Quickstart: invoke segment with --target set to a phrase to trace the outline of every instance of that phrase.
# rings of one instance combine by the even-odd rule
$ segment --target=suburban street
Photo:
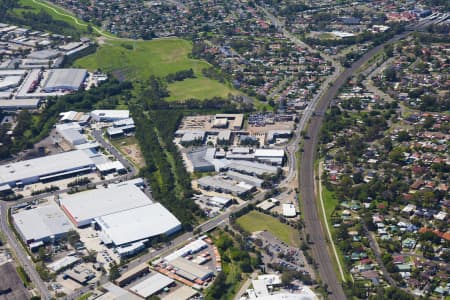
[[[41,278],[34,265],[34,264],[26,252],[22,247],[22,246],[17,240],[14,234],[10,229],[8,225],[8,207],[4,202],[0,202],[0,224],[1,230],[5,236],[18,261],[28,275],[31,281],[34,283],[42,298],[46,300],[51,298],[50,294],[45,283]]]
[[[316,156],[320,129],[323,121],[323,117],[330,103],[347,80],[356,73],[358,69],[368,61],[387,44],[396,41],[405,37],[409,33],[403,33],[394,37],[388,41],[370,50],[358,60],[349,68],[342,72],[319,100],[315,109],[315,117],[310,118],[307,134],[308,138],[305,142],[300,164],[300,191],[303,210],[303,216],[305,223],[305,229],[310,238],[313,255],[318,265],[319,274],[324,284],[326,284],[330,293],[329,298],[338,300],[342,299],[346,299],[343,288],[337,277],[331,258],[331,254],[318,212],[316,197],[315,178],[314,163]]]

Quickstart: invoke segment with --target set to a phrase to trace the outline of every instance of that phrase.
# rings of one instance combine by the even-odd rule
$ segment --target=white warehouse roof
[[[130,292],[131,291],[142,297],[146,299],[156,293],[168,286],[172,284],[174,280],[166,276],[159,273],[155,273],[150,276],[143,281],[130,288]]]
[[[61,206],[73,223],[80,227],[81,226],[88,225],[95,218],[127,210],[145,206],[152,203],[150,199],[143,193],[141,189],[134,184],[130,183],[131,184],[111,185],[107,188],[96,189],[73,194],[60,199]]]
[[[68,232],[73,229],[73,228],[69,220],[56,204],[50,204],[33,209],[21,211],[12,215],[15,224],[23,239],[27,242],[38,241],[45,240],[53,236],[57,236]]]
[[[49,71],[50,73],[48,78],[44,85],[44,92],[51,92],[59,90],[79,90],[87,75],[87,71],[84,69],[54,69]]]
[[[75,256],[64,256],[64,257],[51,263],[47,265],[47,268],[56,273],[57,272],[67,267],[68,267],[77,262],[80,261],[80,258]]]
[[[284,157],[284,150],[282,149],[256,149],[254,153],[255,157]]]
[[[91,117],[96,121],[116,121],[126,119],[128,119],[130,114],[129,115],[129,110],[95,110],[91,111]]]
[[[283,216],[288,217],[295,217],[297,214],[295,205],[291,204],[283,204],[282,207],[283,212]]]
[[[53,155],[8,164],[0,166],[0,185],[11,183],[14,186],[19,181],[23,181],[24,185],[30,182],[35,182],[39,181],[39,177],[60,173],[66,171],[74,170],[90,166],[93,166],[93,162],[87,153],[81,150],[77,150]]]
[[[165,234],[169,235],[181,229],[181,224],[178,219],[159,203],[157,203],[148,205],[111,214],[102,216],[95,219],[102,229],[102,231],[106,236],[110,240],[116,245],[121,245]]]

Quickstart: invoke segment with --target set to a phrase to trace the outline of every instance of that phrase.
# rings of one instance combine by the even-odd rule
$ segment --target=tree
[[[353,180],[355,184],[358,184],[363,182],[363,176],[362,172],[356,172],[358,173],[354,173],[353,176]]]
[[[384,76],[387,78],[385,79],[391,82],[395,82],[398,81],[396,70],[392,67],[388,67],[384,72]]]
[[[85,262],[89,262],[94,263],[97,261],[97,251],[94,250],[90,251],[88,249],[88,255],[84,256],[83,259]]]
[[[387,57],[393,57],[394,47],[392,44],[389,44],[384,47],[384,52]]]
[[[398,131],[398,135],[397,139],[399,143],[400,142],[409,141],[410,139],[409,133],[407,131],[403,130],[399,132]]]
[[[430,115],[428,115],[425,120],[423,124],[423,127],[426,129],[430,129],[434,124],[434,120],[432,116]]]
[[[282,284],[285,286],[289,285],[295,279],[295,275],[293,271],[284,271],[282,274],[281,281],[282,279]]]
[[[111,263],[110,265],[109,278],[110,281],[114,281],[116,279],[120,277],[119,267],[115,263]]]
[[[80,236],[78,232],[74,230],[70,230],[67,234],[67,239],[69,244],[73,247],[75,247],[75,244],[80,241]]]
[[[404,160],[403,152],[401,149],[397,148],[394,148],[389,154],[389,159],[393,162],[399,164],[403,164]]]
[[[386,151],[388,151],[388,152],[392,150],[393,146],[392,141],[390,138],[391,137],[387,137],[385,138],[384,138],[382,142],[383,142],[383,145]]]

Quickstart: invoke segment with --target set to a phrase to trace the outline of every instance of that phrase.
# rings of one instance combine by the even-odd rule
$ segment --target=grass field
[[[329,191],[323,184],[322,186],[322,193],[325,209],[326,214],[328,219],[328,221],[331,225],[331,215],[335,209],[336,205],[339,203],[333,192]]]
[[[91,71],[99,69],[105,72],[109,72],[118,78],[134,81],[146,79],[153,75],[158,77],[162,77],[182,70],[193,69],[196,76],[196,78],[173,83],[169,85],[169,90],[171,95],[167,100],[171,101],[180,100],[185,100],[191,98],[203,99],[215,97],[225,97],[230,93],[236,93],[236,91],[227,86],[209,78],[204,77],[201,70],[210,66],[207,62],[200,60],[188,58],[192,48],[192,43],[186,40],[175,38],[168,38],[149,41],[108,41],[99,48],[96,53],[87,56],[80,59],[75,62],[75,66],[89,69]]]
[[[179,82],[175,82],[169,85],[168,90],[169,88],[170,96],[165,100],[169,101],[186,100],[190,98],[202,99],[205,98],[205,95],[215,96],[225,98],[230,94],[236,94],[236,91],[233,90],[226,85],[216,81],[203,77],[198,78],[190,78]]]
[[[270,232],[282,241],[289,244],[293,246],[299,246],[299,236],[297,231],[291,227],[287,225],[282,223],[277,219],[271,216],[261,213],[257,211],[252,211],[247,214],[242,216],[237,219],[237,223],[246,231],[250,233],[257,231],[261,231],[266,230]]]

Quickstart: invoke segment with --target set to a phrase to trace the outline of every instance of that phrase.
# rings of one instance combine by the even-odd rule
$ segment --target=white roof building
[[[89,155],[85,151],[79,150],[67,152],[52,155],[8,164],[0,166],[0,185],[8,184],[13,187],[20,183],[24,185],[46,180],[50,180],[59,176],[74,174],[80,172],[92,170],[94,168],[94,164]]]
[[[111,171],[118,172],[125,171],[126,169],[120,161],[110,161],[102,164],[98,164],[97,167],[97,169],[102,173],[113,172]]]
[[[82,192],[66,196],[60,199],[60,205],[72,222],[78,227],[80,227],[88,225],[96,218],[148,205],[153,202],[145,195],[140,188],[133,184],[122,184],[120,185],[111,185],[107,188],[96,189]]]
[[[43,90],[46,92],[51,92],[63,90],[67,91],[76,91],[80,89],[83,83],[87,76],[87,71],[84,69],[51,69],[49,74],[47,80],[44,84]]]
[[[181,228],[181,224],[177,218],[173,215],[163,206],[159,203],[152,204],[101,216],[95,219],[96,223],[102,228],[102,233],[105,238],[105,243],[110,241],[117,246],[145,239],[162,235],[170,235],[180,230]]]
[[[4,78],[0,78],[0,91],[1,91],[17,87],[20,83],[22,79],[22,76],[8,76]]]
[[[59,51],[46,49],[46,50],[35,51],[30,53],[28,56],[28,58],[37,59],[51,59],[55,58],[60,55],[60,53]]]
[[[275,285],[281,284],[281,276],[274,274],[268,274],[264,275],[258,276],[258,280],[252,280],[253,289],[247,289],[248,299],[265,300],[317,300],[318,298],[310,288],[306,286],[302,286],[299,290],[295,291],[295,293],[290,293],[286,291],[273,291],[269,293],[269,287]]]
[[[261,297],[269,295],[269,292],[266,285],[265,281],[261,279],[257,279],[259,280],[252,280],[252,283],[254,291],[257,297]]]
[[[169,262],[179,257],[183,257],[192,254],[196,253],[208,247],[208,245],[204,240],[200,238],[196,240],[179,249],[165,257],[165,260]]]
[[[81,259],[75,256],[66,256],[62,258],[51,263],[47,265],[48,269],[55,273],[76,263]]]
[[[29,244],[42,241],[42,242],[46,242],[66,234],[68,231],[73,230],[73,227],[69,220],[59,208],[56,204],[50,204],[33,209],[21,211],[12,215],[15,226],[25,243]]]
[[[102,287],[108,291],[108,292],[95,299],[97,300],[143,300],[139,296],[135,295],[124,289],[110,282],[105,283]]]
[[[193,297],[199,293],[195,290],[187,286],[183,285],[182,286],[171,293],[163,297],[162,296],[162,300],[187,300],[192,298]]]
[[[66,123],[62,124],[57,124],[56,126],[56,130],[64,139],[65,140],[73,146],[83,144],[87,142],[86,138],[81,134],[82,129],[80,125],[77,123]]]
[[[255,159],[266,163],[269,163],[273,165],[282,165],[284,160],[284,156],[285,154],[283,149],[256,149],[254,153]]]
[[[288,217],[295,217],[297,214],[295,205],[291,204],[282,204],[283,216]]]
[[[279,274],[262,274],[264,275],[259,275],[258,278],[259,280],[263,280],[264,281],[266,285],[278,285],[282,284],[281,275]]]
[[[39,105],[40,103],[40,99],[9,99],[7,100],[0,100],[0,109],[7,110],[32,109],[36,109]]]
[[[94,121],[101,122],[113,122],[125,119],[127,119],[130,117],[129,110],[95,110],[91,112],[91,116]]]
[[[166,287],[174,283],[174,280],[166,276],[159,273],[154,273],[143,281],[137,284],[130,288],[130,292],[131,291],[140,296],[146,299],[156,293],[160,291]]]

